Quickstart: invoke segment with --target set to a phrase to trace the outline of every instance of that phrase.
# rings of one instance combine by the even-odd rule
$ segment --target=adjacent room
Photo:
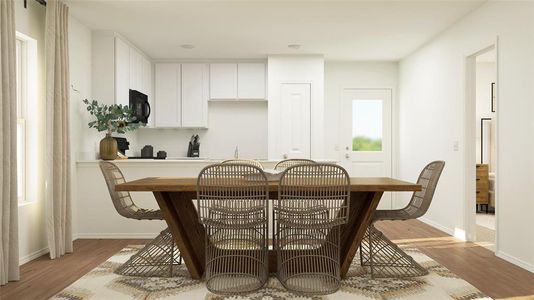
[[[497,69],[495,48],[492,47],[476,56],[476,78],[475,82],[476,104],[477,133],[476,144],[477,152],[476,203],[477,207],[476,214],[476,242],[495,252],[495,234],[496,226],[495,209],[496,205],[495,201],[496,161],[496,115],[496,79]]]
[[[534,1],[458,0],[387,1],[267,0],[0,0],[0,134],[2,159],[0,163],[0,299],[484,299],[534,299],[534,155],[534,121]]]

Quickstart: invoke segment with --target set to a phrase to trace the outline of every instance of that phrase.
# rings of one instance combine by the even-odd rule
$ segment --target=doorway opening
[[[494,252],[496,251],[497,211],[496,183],[497,177],[497,70],[497,48],[493,45],[468,58],[468,70],[472,70],[468,74],[468,90],[470,90],[469,100],[473,109],[467,119],[475,131],[466,135],[469,140],[467,144],[475,147],[466,147],[469,152],[468,156],[475,159],[474,176],[467,176],[466,181],[474,180],[473,184],[469,181],[468,186],[474,186],[474,190],[467,189],[468,193],[468,205],[475,208],[468,211],[468,221],[471,225],[471,240],[476,243]]]

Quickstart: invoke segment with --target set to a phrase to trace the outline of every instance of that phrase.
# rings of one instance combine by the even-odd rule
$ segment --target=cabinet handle
[[[481,179],[480,178],[476,178],[476,181],[480,181]]]
[[[481,193],[479,192],[481,191],[476,191],[477,194]]]

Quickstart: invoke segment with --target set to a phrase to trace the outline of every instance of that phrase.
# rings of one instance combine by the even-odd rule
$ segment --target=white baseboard
[[[534,273],[534,265],[528,263],[522,260],[498,250],[497,250],[495,254],[496,256],[505,260],[511,263],[529,271],[529,272]]]
[[[452,236],[454,236],[455,233],[453,229],[451,229],[433,221],[423,217],[417,219],[431,226],[448,234]]]
[[[22,265],[31,261],[45,254],[49,253],[49,251],[48,247],[41,249],[19,258],[19,265]]]
[[[80,239],[152,239],[156,237],[159,233],[159,232],[155,233],[78,233],[73,236],[73,240]]]

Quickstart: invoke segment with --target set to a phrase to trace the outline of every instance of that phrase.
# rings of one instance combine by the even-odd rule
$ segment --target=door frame
[[[398,138],[399,128],[397,94],[397,88],[393,86],[388,86],[374,85],[370,86],[350,85],[341,85],[338,94],[338,117],[343,113],[343,92],[348,89],[353,90],[389,90],[391,93],[391,176],[394,178],[398,178],[398,159],[399,155],[398,150],[399,141]],[[343,138],[343,124],[340,120],[338,123],[338,128],[337,145],[340,145]],[[400,208],[398,193],[391,193],[393,209]],[[338,160],[341,161],[344,157],[342,147],[337,149],[338,155]]]
[[[499,99],[499,41],[497,36],[494,41],[481,47],[479,50],[471,54],[466,57],[465,99],[464,104],[464,144],[465,144],[463,165],[464,169],[464,203],[463,216],[465,227],[465,239],[472,242],[476,241],[476,201],[473,201],[476,190],[476,171],[474,167],[477,164],[476,157],[476,57],[491,50],[495,50],[495,62],[496,66],[495,89],[496,102],[495,121],[495,153],[496,157],[495,162],[495,169],[497,173],[500,168],[499,141],[499,111],[498,107]],[[496,176],[494,185],[495,193],[495,253],[499,252],[499,188],[499,176]]]

